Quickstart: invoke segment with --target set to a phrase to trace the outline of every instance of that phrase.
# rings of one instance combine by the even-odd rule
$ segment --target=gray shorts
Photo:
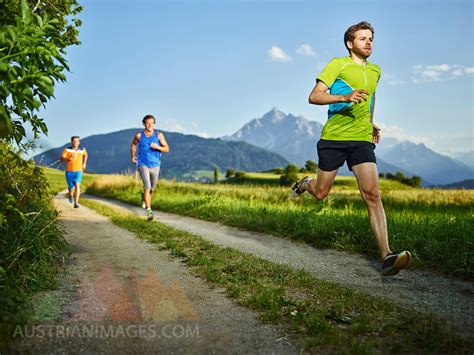
[[[142,180],[144,184],[144,190],[148,189],[153,190],[158,180],[160,169],[159,165],[158,167],[151,168],[144,166],[138,166],[138,170],[140,174]]]

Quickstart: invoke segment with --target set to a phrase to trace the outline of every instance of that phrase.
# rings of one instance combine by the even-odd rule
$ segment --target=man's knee
[[[370,189],[366,190],[362,190],[362,194],[364,198],[364,199],[367,203],[376,204],[380,202],[381,202],[381,197],[379,191],[376,189]]]
[[[315,198],[319,200],[324,200],[327,196],[329,192],[330,191],[322,190],[317,189],[314,194]]]

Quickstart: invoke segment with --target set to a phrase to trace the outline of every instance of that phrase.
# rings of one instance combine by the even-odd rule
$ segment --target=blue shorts
[[[83,173],[80,171],[75,172],[67,171],[66,174],[66,178],[68,186],[68,187],[70,190],[74,188],[75,187],[75,183],[79,183],[79,185],[82,181],[82,179]]]

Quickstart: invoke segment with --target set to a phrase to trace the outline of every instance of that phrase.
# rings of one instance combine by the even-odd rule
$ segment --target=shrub
[[[9,144],[0,141],[0,294],[0,322],[5,325],[14,323],[18,312],[28,295],[34,291],[50,286],[61,262],[59,257],[68,251],[67,244],[59,232],[56,221],[57,214],[51,201],[47,183],[42,168],[34,165],[32,161],[25,161],[18,152],[13,150]]]
[[[285,169],[285,170],[284,174],[280,177],[280,185],[283,186],[289,186],[298,180],[298,174],[299,170],[297,166],[293,164],[289,164]]]
[[[246,178],[246,176],[245,172],[239,171],[237,173],[236,171],[234,178],[237,180],[241,180]]]

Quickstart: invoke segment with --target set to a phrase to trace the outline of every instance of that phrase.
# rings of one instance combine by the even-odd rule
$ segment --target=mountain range
[[[231,141],[244,141],[280,154],[288,160],[302,166],[308,160],[317,161],[316,144],[320,137],[322,126],[319,122],[309,120],[301,116],[295,116],[291,114],[286,114],[275,107],[260,118],[253,119],[232,135],[221,138]],[[383,138],[376,148],[378,171],[384,173],[395,173],[399,171],[408,176],[416,175],[422,177],[424,186],[435,184],[446,184],[474,178],[474,169],[459,161],[447,156],[435,152],[423,144],[417,144],[410,141],[403,141],[392,138]],[[348,168],[344,166],[339,172],[343,174],[349,174]]]
[[[193,135],[169,132],[163,132],[170,147],[170,153],[162,154],[162,176],[168,178],[179,177],[183,174],[198,170],[212,170],[217,169],[223,171],[230,167],[236,170],[249,171],[262,171],[285,166],[290,163],[280,155],[244,142],[231,142],[218,139],[208,139]],[[91,136],[81,139],[81,146],[86,147],[89,155],[87,170],[94,173],[122,173],[135,170],[130,158],[130,147],[134,134],[142,129],[127,129],[116,132]],[[58,160],[62,151],[69,143],[60,147],[51,149],[37,155],[33,158],[38,164],[60,169],[64,165]]]
[[[169,178],[180,177],[184,174],[199,170],[212,170],[216,168],[223,172],[229,168],[245,171],[262,171],[285,166],[291,162],[303,167],[307,160],[317,161],[316,144],[320,137],[322,124],[303,117],[285,113],[275,108],[258,118],[254,118],[235,133],[221,138],[203,138],[198,136],[171,132],[164,132],[172,152],[163,155],[163,166],[162,175]],[[415,175],[422,177],[423,186],[438,186],[472,180],[474,176],[473,167],[451,157],[437,153],[424,145],[392,138],[383,137],[376,150],[378,169],[381,173],[395,173],[399,171],[408,177]],[[90,156],[88,171],[98,173],[119,173],[135,169],[130,160],[130,144],[134,133],[141,130],[137,128],[90,136],[82,139],[80,143],[88,149]],[[66,144],[60,147],[51,149],[35,156],[34,160],[40,164],[55,167],[60,167],[59,156]],[[350,175],[349,169],[345,166],[340,169],[341,174]],[[473,155],[467,154],[461,158],[468,163]]]

